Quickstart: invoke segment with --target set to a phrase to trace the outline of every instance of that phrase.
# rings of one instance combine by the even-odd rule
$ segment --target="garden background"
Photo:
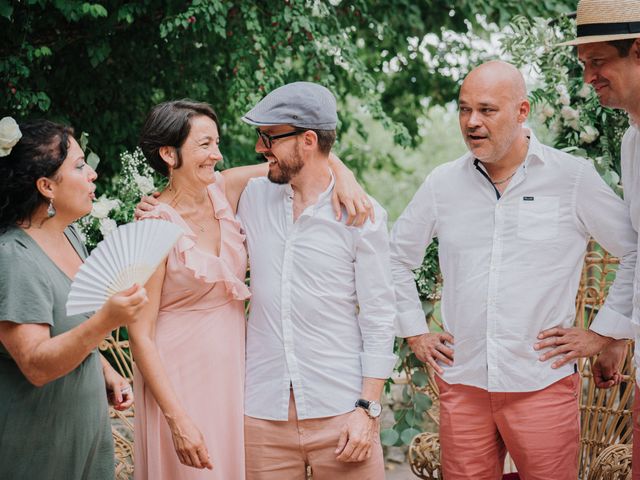
[[[159,186],[135,149],[140,128],[147,111],[157,102],[186,97],[212,103],[221,120],[221,149],[225,157],[222,168],[257,162],[254,131],[238,119],[266,93],[286,83],[301,80],[320,82],[332,90],[339,101],[338,141],[335,151],[389,212],[390,227],[430,170],[436,165],[456,158],[466,151],[458,130],[455,100],[461,80],[472,67],[487,59],[502,58],[524,68],[534,108],[529,124],[543,141],[591,159],[607,182],[619,190],[619,141],[628,121],[624,115],[601,108],[591,89],[582,85],[580,67],[571,48],[553,48],[574,26],[567,14],[576,8],[576,0],[431,0],[343,1],[339,0],[189,1],[162,1],[0,0],[0,116],[10,115],[16,118],[43,117],[75,126],[91,164],[97,165],[99,204],[84,224],[90,244],[118,223],[128,221],[139,195]],[[415,434],[428,426],[424,413],[431,401],[419,390],[426,382],[426,375],[401,341],[396,345],[402,361],[398,368],[409,379],[394,402],[394,418],[383,433],[383,442],[389,446],[407,445]],[[417,278],[427,315],[436,314],[439,278],[435,246],[430,248]]]

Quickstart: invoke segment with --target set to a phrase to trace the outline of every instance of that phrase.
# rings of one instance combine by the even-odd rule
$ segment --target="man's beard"
[[[279,184],[286,184],[290,182],[292,178],[300,172],[304,165],[300,153],[296,150],[286,164],[285,164],[278,160],[277,165],[269,169],[267,177],[272,183]],[[274,168],[279,169],[275,172]]]

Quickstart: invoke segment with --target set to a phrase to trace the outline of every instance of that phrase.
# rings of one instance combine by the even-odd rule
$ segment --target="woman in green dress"
[[[115,295],[94,315],[67,316],[65,306],[71,282],[87,253],[72,223],[91,211],[94,194],[96,173],[85,161],[83,153],[69,128],[43,120],[17,125],[10,117],[0,120],[0,479],[65,479],[113,480],[114,476],[114,452],[107,406],[107,391],[114,408],[125,409],[131,405],[133,398],[128,382],[116,372],[97,351],[97,345],[118,326],[132,323],[140,309],[148,300],[144,289],[137,286]]]

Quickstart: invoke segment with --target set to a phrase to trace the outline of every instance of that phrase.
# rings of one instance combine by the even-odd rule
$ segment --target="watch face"
[[[370,403],[369,410],[370,416],[375,418],[379,416],[380,415],[382,410],[382,406],[378,403],[373,401]]]

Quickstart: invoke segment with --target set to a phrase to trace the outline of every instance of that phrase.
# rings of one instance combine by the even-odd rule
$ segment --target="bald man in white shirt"
[[[540,331],[554,326],[571,327],[575,316],[575,300],[587,242],[591,236],[623,260],[608,299],[594,324],[628,321],[637,238],[622,200],[605,184],[590,163],[541,144],[524,125],[530,109],[523,77],[514,66],[493,60],[474,69],[463,82],[459,97],[460,129],[470,152],[457,160],[436,168],[427,178],[393,228],[391,256],[398,306],[397,333],[407,339],[413,351],[436,370],[441,402],[440,435],[443,475],[449,480],[501,478],[505,454],[508,450],[522,476],[529,479],[576,480],[579,440],[578,378],[574,361],[554,370],[533,347]],[[435,236],[439,241],[439,257],[443,280],[442,309],[444,333],[428,333],[411,270],[420,265],[425,249]],[[609,340],[591,331],[588,342],[606,345]]]

